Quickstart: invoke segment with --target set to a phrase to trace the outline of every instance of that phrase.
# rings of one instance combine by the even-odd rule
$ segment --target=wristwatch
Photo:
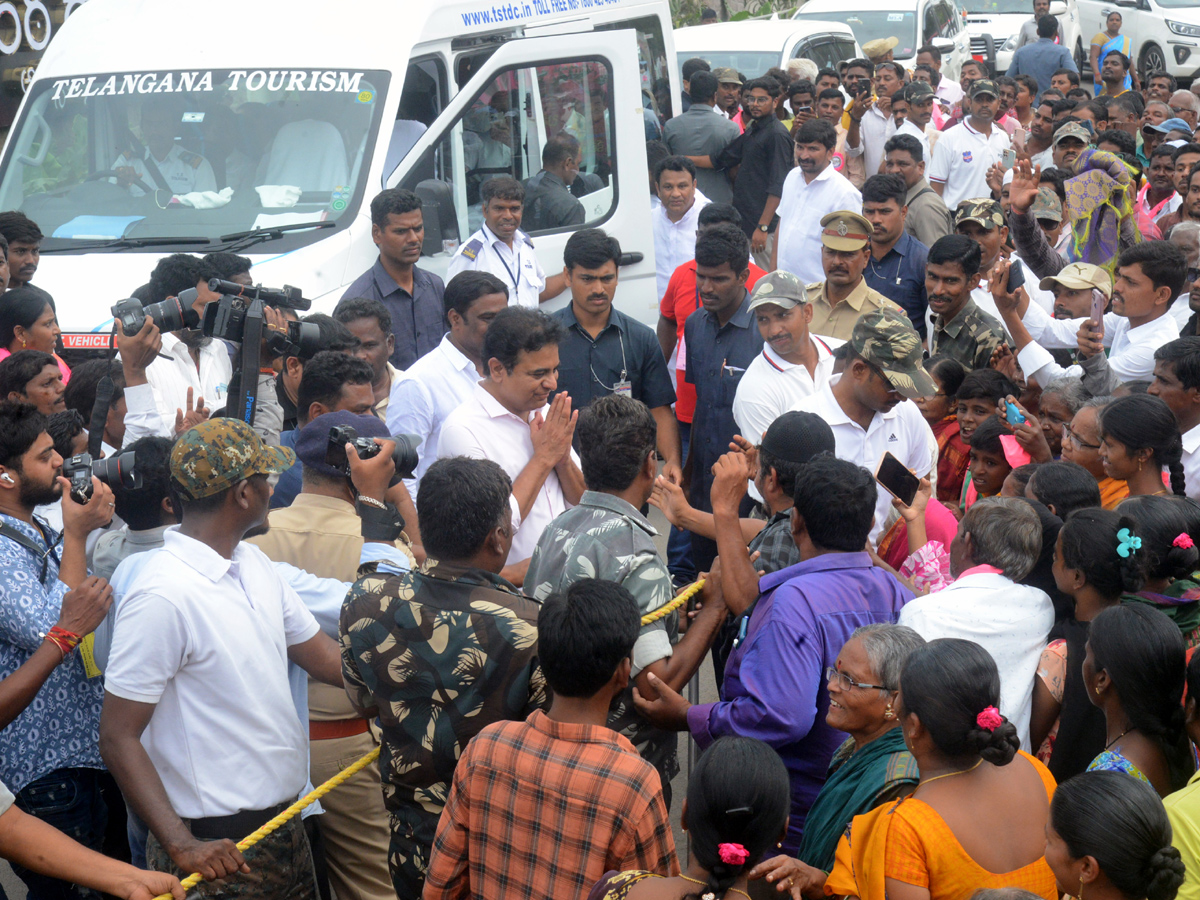
[[[768,224],[758,224],[757,226],[758,230],[764,233],[767,233],[769,228]]]

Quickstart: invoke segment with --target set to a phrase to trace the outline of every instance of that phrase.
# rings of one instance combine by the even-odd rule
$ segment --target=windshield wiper
[[[237,232],[221,236],[219,240],[225,243],[218,249],[230,252],[248,247],[263,241],[281,238],[287,232],[309,229],[316,229],[336,227],[336,222],[327,220],[310,222],[294,223],[275,226],[266,226],[246,231]]]
[[[57,240],[72,241],[62,246],[41,247],[41,253],[51,253],[84,250],[109,249],[121,250],[157,246],[210,244],[212,239],[198,236],[163,237],[125,237],[106,240],[78,241],[68,238],[57,238]]]

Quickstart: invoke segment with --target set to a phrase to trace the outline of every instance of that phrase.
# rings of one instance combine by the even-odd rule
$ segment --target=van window
[[[145,71],[36,80],[7,144],[0,193],[0,209],[19,209],[38,222],[47,237],[42,252],[83,250],[99,241],[154,239],[158,250],[177,237],[182,248],[206,252],[242,243],[221,236],[262,227],[335,222],[355,208],[364,191],[389,79],[384,71],[256,69],[258,68]],[[290,231],[271,248],[287,250],[319,238],[320,230]]]
[[[449,252],[482,225],[481,188],[489,179],[507,175],[525,184],[541,170],[542,150],[551,138],[563,138],[576,146],[578,170],[569,188],[584,208],[584,222],[594,225],[608,216],[614,201],[612,178],[615,165],[610,100],[611,70],[603,61],[583,60],[502,70],[477,94],[445,135],[406,174],[401,185],[423,197],[426,222],[426,253]],[[531,215],[521,228],[534,233],[561,229],[555,222],[535,221]]]
[[[399,163],[441,112],[447,99],[447,82],[445,65],[440,57],[435,56],[413,61],[407,70],[396,119],[393,126],[381,179],[383,188]]]
[[[647,108],[652,108],[661,124],[674,115],[674,106],[670,88],[669,69],[661,20],[654,15],[632,20],[621,20],[596,26],[596,31],[617,30],[631,28],[635,29],[639,60],[640,80],[643,98],[648,102]]]

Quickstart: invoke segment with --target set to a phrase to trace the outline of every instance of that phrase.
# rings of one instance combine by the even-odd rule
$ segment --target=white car
[[[1028,0],[957,0],[967,11],[967,29],[970,35],[972,55],[979,58],[987,58],[986,35],[992,37],[996,74],[1003,74],[1010,66],[1022,25],[1032,19],[1032,3]],[[1078,7],[1075,0],[1052,0],[1049,13],[1059,20],[1060,43],[1070,49],[1077,66],[1082,73],[1088,59],[1087,43],[1083,38]]]
[[[835,68],[840,61],[861,56],[861,50],[850,27],[843,23],[832,21],[799,22],[774,19],[730,22],[680,28],[674,31],[676,58],[680,67],[689,59],[699,57],[709,62],[711,68],[730,67],[750,78],[761,76],[772,66],[785,67],[789,60],[799,58],[811,59],[820,67]]]
[[[1143,80],[1150,71],[1165,71],[1178,79],[1191,80],[1200,77],[1200,4],[1195,0],[1118,0],[1114,3],[1097,0],[1077,0],[1086,48],[1094,35],[1104,31],[1108,14],[1113,11],[1121,12],[1123,22],[1121,33],[1131,38],[1137,72]]]
[[[895,37],[899,42],[893,51],[894,59],[910,70],[914,64],[918,48],[930,42],[939,49],[943,56],[942,75],[958,81],[961,65],[971,57],[971,51],[964,13],[955,0],[808,0],[792,18],[800,21],[830,19],[848,23],[861,47],[875,39]]]

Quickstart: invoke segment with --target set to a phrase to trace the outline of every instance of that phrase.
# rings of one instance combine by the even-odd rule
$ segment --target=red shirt
[[[675,412],[678,420],[688,424],[692,423],[696,402],[695,386],[687,382],[683,375],[686,358],[684,350],[684,327],[688,316],[700,308],[701,304],[696,284],[696,263],[692,260],[679,266],[672,275],[660,304],[660,315],[676,324],[677,371]],[[757,280],[767,273],[750,261],[747,288],[752,290]]]

